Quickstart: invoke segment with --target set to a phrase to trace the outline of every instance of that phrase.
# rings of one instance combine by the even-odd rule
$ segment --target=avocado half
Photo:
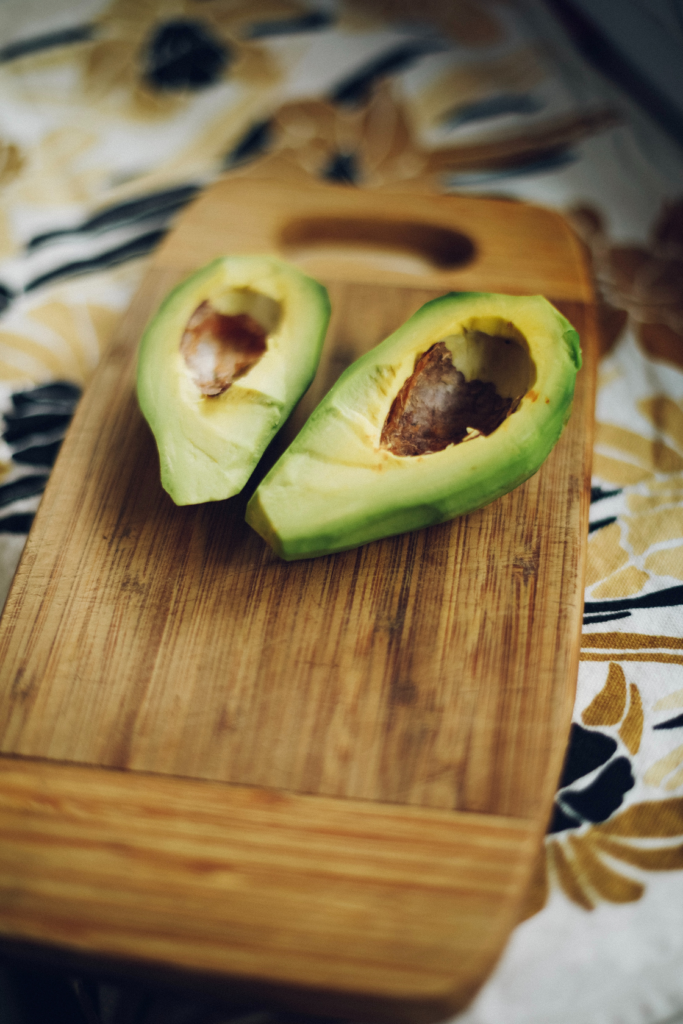
[[[247,507],[246,520],[285,560],[299,559],[345,550],[385,537],[435,524],[482,507],[518,486],[538,469],[556,443],[569,416],[581,354],[577,331],[545,298],[478,293],[450,293],[425,304],[393,334],[347,368],[310,417],[300,433],[257,488]]]
[[[155,436],[159,453],[162,485],[176,504],[183,505],[225,499],[242,490],[266,447],[311,382],[317,367],[331,310],[325,287],[282,261],[264,256],[227,256],[216,259],[181,283],[169,294],[146,329],[140,345],[137,376],[137,392],[140,407]]]

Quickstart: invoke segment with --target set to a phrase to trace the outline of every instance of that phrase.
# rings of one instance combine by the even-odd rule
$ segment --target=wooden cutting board
[[[0,626],[0,935],[15,945],[111,960],[132,970],[176,970],[208,984],[230,978],[231,991],[267,1003],[362,1019],[415,1022],[441,1019],[466,1003],[491,970],[518,916],[549,812],[566,745],[577,673],[589,494],[596,330],[590,279],[579,244],[559,215],[513,202],[259,181],[226,178],[202,195],[162,246],[77,412],[41,505]],[[334,556],[285,564],[243,522],[246,498],[177,509],[160,487],[155,446],[133,393],[136,349],[144,325],[173,284],[214,256],[231,252],[274,252],[298,263],[329,286],[333,316],[318,377],[283,436],[281,447],[345,365],[382,339],[429,298],[453,289],[545,294],[576,325],[585,358],[570,423],[542,470],[518,490],[466,518]]]

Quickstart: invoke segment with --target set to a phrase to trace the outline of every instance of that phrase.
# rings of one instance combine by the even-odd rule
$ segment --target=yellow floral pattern
[[[514,4],[463,0],[457,4],[425,0],[417,28],[412,0],[348,0],[336,6],[331,28],[304,0],[110,0],[70,45],[26,49],[0,66],[0,85],[14,106],[16,137],[0,137],[0,285],[0,383],[9,392],[61,379],[85,385],[143,273],[145,260],[184,202],[219,173],[333,179],[372,189],[394,184],[432,192],[454,187],[524,198],[514,187],[520,174],[553,176],[577,159],[577,147],[604,142],[621,118],[608,98],[585,104],[565,96],[551,56],[515,19]],[[683,624],[674,590],[683,577],[683,377],[683,290],[679,268],[683,246],[683,202],[667,198],[653,220],[650,237],[632,245],[612,243],[602,211],[573,203],[573,222],[592,255],[602,300],[599,311],[604,341],[594,458],[596,498],[588,547],[585,631],[575,728],[592,767],[560,788],[557,829],[547,838],[526,911],[539,910],[552,884],[582,908],[637,900],[646,892],[648,872],[683,869],[683,745],[675,723],[683,705]],[[346,55],[334,80],[321,57],[331,32]],[[45,107],[43,128],[22,134],[20,119],[28,101]],[[0,484],[17,480],[24,471],[0,450]]]
[[[640,926],[661,893],[674,904],[683,870],[683,205],[679,161],[669,178],[656,134],[648,133],[645,152],[628,122],[628,110],[594,79],[552,23],[551,6],[530,0],[319,0],[100,0],[51,6],[3,0],[14,32],[0,43],[0,415],[10,414],[19,391],[65,380],[62,408],[76,402],[141,278],[146,261],[185,203],[221,174],[330,179],[369,189],[397,184],[420,191],[479,193],[552,206],[567,212],[594,262],[604,354],[600,369],[583,644],[571,742],[550,825],[526,903],[527,936],[512,947],[514,982],[490,981],[502,1013],[487,1020],[556,1020],[557,994],[551,1010],[539,994],[556,965],[547,951],[514,960],[530,937],[563,936],[578,919],[578,946],[590,945],[593,988],[609,975],[607,1003],[584,1018],[609,1020],[621,962],[616,953],[605,971],[600,961],[618,929],[627,928],[633,963],[639,959]],[[61,436],[0,441],[0,596],[2,603]],[[129,994],[116,1018],[142,1019],[149,1009]],[[511,1011],[521,979],[529,978],[523,1015]],[[195,1007],[190,1015],[201,1024],[216,1015]],[[658,949],[673,944],[664,924]],[[85,1016],[103,1024],[91,1004]],[[67,33],[51,29],[63,16]]]

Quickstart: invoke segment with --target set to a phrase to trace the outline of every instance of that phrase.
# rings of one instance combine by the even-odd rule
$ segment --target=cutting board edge
[[[368,216],[385,219],[382,208],[386,201],[395,199],[425,213],[425,221],[440,225],[449,223],[452,228],[476,235],[477,211],[483,203],[498,210],[505,219],[532,216],[548,238],[560,239],[566,251],[567,263],[571,262],[576,273],[567,287],[556,277],[552,278],[556,299],[586,303],[594,302],[594,287],[586,248],[569,221],[560,211],[536,203],[511,201],[505,198],[452,193],[420,192],[391,185],[374,190],[350,190],[348,186],[311,180],[304,183],[313,211],[328,200],[338,208],[340,217],[348,207],[368,203]],[[154,256],[154,266],[179,268],[181,261],[188,275],[203,262],[187,254],[195,251],[196,222],[200,224],[206,206],[215,220],[214,198],[224,192],[229,201],[231,192],[275,191],[295,198],[291,210],[297,211],[296,197],[302,194],[302,181],[260,177],[255,180],[226,173],[190,203],[172,233],[162,241]],[[474,258],[450,269],[424,268],[418,281],[415,274],[380,268],[370,262],[362,268],[365,279],[408,288],[430,287],[457,290],[460,281],[469,291],[472,269],[477,276],[481,273],[480,260],[483,256],[485,265],[484,274],[500,277],[500,255],[490,253],[485,246],[483,253],[475,246]],[[251,244],[234,251],[267,253],[297,262],[296,252],[283,250],[277,238],[250,239]],[[322,275],[331,279],[358,280],[358,271],[353,271],[345,261],[336,263],[336,273],[328,267],[335,260],[332,254]],[[499,285],[488,290],[526,294],[513,284],[506,287],[504,273]],[[315,277],[315,265],[304,268]],[[184,249],[179,263],[178,248]],[[215,251],[212,259],[224,253]],[[510,282],[518,275],[510,274]]]
[[[188,987],[211,987],[296,1011],[340,1013],[352,1019],[402,1024],[426,1024],[462,1009],[483,983],[501,953],[525,893],[539,838],[539,823],[516,818],[274,791],[256,787],[0,755],[0,825],[4,838],[0,853],[0,946],[13,956],[54,960],[57,964],[150,977]],[[300,858],[293,871],[304,892],[329,871],[328,914],[342,925],[339,934],[326,919],[325,929],[342,936],[343,955],[319,968],[315,951],[288,958],[276,941],[269,950],[269,930],[241,924],[248,950],[246,958],[232,921],[233,943],[219,936],[226,923],[216,879],[217,845],[225,844],[223,871],[247,875],[265,856],[267,881],[272,843],[281,859],[280,835],[291,853]],[[404,878],[411,899],[395,911],[398,939],[386,940],[393,923],[358,911],[376,911],[377,892],[391,888],[394,894],[384,909],[391,918],[398,882],[381,878],[382,870],[411,872],[421,860],[427,884]],[[471,961],[473,901],[456,865],[474,872],[481,900],[481,878],[488,879],[487,911],[474,934],[480,945]],[[120,905],[129,913],[140,882],[148,887],[150,871],[166,896],[134,907],[133,918],[124,925],[126,952],[116,946],[122,923]],[[358,965],[348,953],[374,926],[380,954],[358,981]],[[431,928],[452,937],[451,947],[436,970],[425,966],[432,949]],[[204,922],[209,941],[198,942],[191,922],[201,906],[215,918]],[[263,916],[259,892],[247,893],[246,910]],[[278,896],[270,904],[265,923],[277,932]],[[194,884],[174,890],[173,882],[195,870]],[[290,913],[292,900],[283,885],[278,902]],[[349,928],[343,901],[349,901],[358,923]],[[346,856],[364,867],[365,873],[347,870]],[[466,927],[470,938],[465,946],[457,940]],[[207,949],[211,944],[214,963],[206,967]],[[122,803],[113,810],[111,794],[115,791]],[[163,931],[173,919],[176,935]],[[321,839],[326,853],[310,846]],[[399,950],[400,967],[391,962]],[[291,858],[283,874],[292,874]]]

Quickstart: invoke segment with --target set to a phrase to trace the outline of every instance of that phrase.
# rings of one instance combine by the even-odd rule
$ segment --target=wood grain
[[[15,755],[126,770],[114,773],[73,768],[95,794],[82,822],[94,819],[88,849],[103,852],[106,841],[95,825],[132,786],[151,786],[149,801],[126,825],[126,844],[143,841],[139,862],[152,864],[155,841],[144,822],[163,795],[181,823],[187,812],[172,797],[194,784],[198,809],[220,792],[226,803],[225,836],[242,832],[233,801],[279,790],[279,810],[294,828],[303,807],[325,809],[306,842],[329,820],[346,822],[337,839],[347,848],[359,921],[378,920],[362,948],[369,978],[343,957],[322,972],[315,954],[322,930],[331,945],[344,929],[333,894],[320,896],[327,923],[305,932],[300,961],[282,951],[292,939],[292,895],[310,886],[311,858],[273,858],[267,911],[283,933],[273,947],[269,927],[249,927],[255,911],[228,910],[214,951],[187,952],[193,910],[183,911],[162,943],[104,906],[96,939],[88,899],[71,889],[64,905],[83,931],[71,937],[27,908],[43,882],[51,884],[65,851],[56,834],[79,850],[85,841],[67,810],[56,812],[40,856],[13,846],[18,876],[5,891],[25,893],[5,928],[8,934],[278,983],[356,993],[367,1016],[403,999],[408,1020],[461,1004],[483,979],[514,919],[561,768],[577,675],[589,491],[596,332],[589,280],[578,243],[558,215],[503,202],[242,181],[226,181],[204,195],[165,244],[84,397],[47,489],[0,625],[0,766],[11,774]],[[579,329],[584,351],[572,419],[540,473],[489,508],[443,525],[332,557],[282,564],[243,522],[245,496],[201,507],[176,508],[160,488],[155,444],[137,408],[133,387],[136,345],[145,323],[172,284],[220,251],[282,251],[288,226],[347,217],[366,225],[381,219],[414,225],[445,227],[472,240],[475,258],[447,271],[423,254],[393,257],[356,247],[352,253],[299,251],[298,257],[329,286],[334,312],[318,377],[280,440],[281,447],[346,364],[385,336],[430,297],[456,288],[547,294]],[[356,820],[394,850],[394,821],[417,843],[437,821],[456,848],[474,832],[495,859],[507,828],[518,829],[519,844],[500,859],[495,900],[477,874],[476,856],[455,871],[456,896],[433,898],[429,843],[415,872],[417,888],[405,905],[389,871],[384,880],[387,906],[371,895],[371,871],[348,837]],[[426,947],[442,968],[438,998],[424,980]],[[142,915],[157,905],[141,881],[137,898]],[[235,870],[248,870],[247,846],[230,852]],[[424,923],[426,946],[415,945],[412,912]],[[38,831],[48,826],[33,802],[28,819]],[[464,961],[452,942],[483,952]],[[395,927],[389,956],[378,935]],[[329,845],[315,864],[336,863]],[[178,866],[168,891],[183,891]],[[92,899],[98,890],[97,859],[93,860]],[[172,777],[151,782],[142,771]]]
[[[515,900],[526,879],[526,864],[538,841],[535,828],[525,821],[303,796],[259,789],[2,759],[0,763],[0,933],[133,962],[153,962],[212,975],[237,975],[261,1001],[274,995],[292,1007],[398,1022],[442,1019],[471,994],[474,980],[487,971],[512,922]]]

